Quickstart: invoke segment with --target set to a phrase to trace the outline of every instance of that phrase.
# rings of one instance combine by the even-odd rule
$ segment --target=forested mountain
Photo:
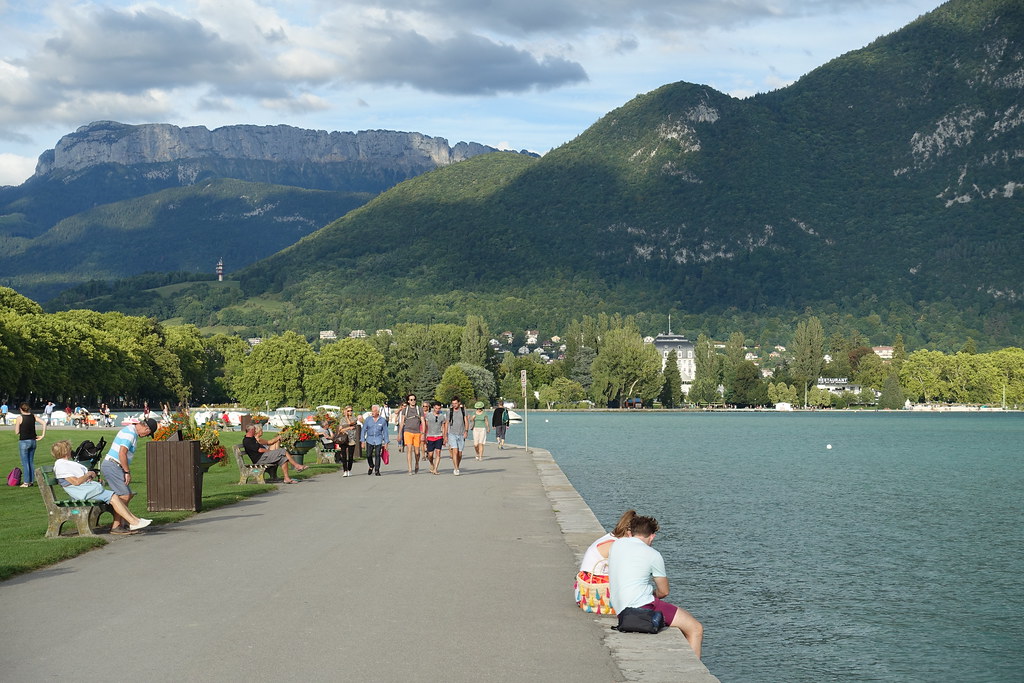
[[[386,326],[395,320],[459,320],[467,311],[482,314],[496,325],[558,325],[578,311],[641,311],[725,317],[790,319],[810,308],[835,320],[865,320],[879,344],[900,331],[915,344],[948,345],[969,335],[997,344],[1020,343],[1024,289],[1024,4],[1014,0],[953,0],[891,35],[827,63],[785,89],[740,100],[689,82],[666,85],[611,112],[577,138],[537,160],[509,155],[486,155],[409,180],[325,228],[241,273],[244,294],[259,299],[228,314],[248,309],[256,326],[284,316],[302,329]]]
[[[396,131],[326,132],[283,126],[228,126],[211,130],[199,126],[183,128],[167,124],[130,125],[102,120],[62,137],[54,148],[41,154],[34,176],[19,187],[0,187],[0,237],[6,245],[0,263],[4,283],[40,299],[90,277],[109,278],[114,273],[129,275],[150,270],[211,272],[217,254],[227,255],[229,271],[277,251],[401,181],[433,169],[496,150],[476,143],[449,145],[445,139]],[[237,245],[240,233],[248,237],[244,253],[228,254],[223,246]],[[55,262],[37,255],[53,255],[54,248],[72,260]],[[115,264],[110,264],[110,252],[120,254]],[[244,183],[222,183],[220,179],[238,179]]]

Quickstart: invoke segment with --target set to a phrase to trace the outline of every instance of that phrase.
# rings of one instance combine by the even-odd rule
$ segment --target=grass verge
[[[73,557],[109,543],[105,535],[89,538],[79,538],[72,524],[65,524],[63,530],[70,535],[55,539],[45,538],[48,521],[45,507],[38,487],[8,487],[4,481],[0,497],[0,581]],[[276,485],[238,484],[239,473],[230,453],[226,464],[213,466],[204,477],[202,507],[204,511],[232,504],[249,497],[275,489]],[[147,496],[145,445],[150,439],[142,438],[132,468],[133,480],[131,486],[137,493],[129,508],[137,515],[153,519],[155,524],[171,523],[197,514],[189,511],[147,512],[146,507]],[[97,429],[48,428],[46,437],[36,445],[35,466],[52,465],[51,444],[62,439],[68,439],[74,448],[86,439],[98,442],[102,436],[110,443],[118,430]],[[10,427],[0,427],[0,471],[5,477],[13,467],[21,467],[17,439]],[[291,476],[304,478],[338,470],[339,466],[332,464],[315,465],[315,450],[305,455],[309,470]],[[229,449],[243,439],[240,432],[222,432],[220,441]],[[110,515],[103,515],[102,522],[109,525]],[[57,497],[65,496],[62,491],[56,491]]]

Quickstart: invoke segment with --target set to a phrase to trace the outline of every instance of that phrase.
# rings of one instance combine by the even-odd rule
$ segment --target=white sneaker
[[[133,531],[138,530],[144,528],[148,526],[152,523],[151,519],[140,518],[138,524],[129,525],[129,529]]]
[[[453,472],[453,475],[458,476],[460,475],[460,473],[459,469],[455,469]]]

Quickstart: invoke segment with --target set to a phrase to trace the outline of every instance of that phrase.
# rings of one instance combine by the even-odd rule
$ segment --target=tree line
[[[467,315],[464,325],[407,323],[368,337],[315,343],[293,331],[267,337],[253,347],[239,337],[223,334],[203,336],[194,325],[162,325],[152,318],[79,310],[46,314],[36,303],[7,288],[0,288],[0,390],[6,399],[94,404],[137,405],[145,400],[192,404],[236,403],[257,410],[281,406],[353,405],[363,409],[374,403],[395,402],[407,393],[448,402],[455,394],[468,401],[522,400],[521,373],[526,371],[526,396],[532,407],[566,407],[588,401],[597,406],[623,406],[631,400],[672,408],[693,405],[765,406],[784,401],[799,404],[841,407],[857,403],[900,408],[905,401],[990,403],[1024,404],[1024,349],[1013,348],[978,354],[970,340],[954,355],[922,349],[908,353],[897,336],[892,361],[886,362],[873,353],[863,337],[836,332],[827,338],[820,321],[812,316],[797,323],[790,346],[768,379],[762,376],[761,367],[746,357],[748,347],[743,332],[733,332],[722,346],[702,332],[694,343],[696,374],[688,393],[683,391],[673,350],[664,361],[654,346],[645,342],[635,317],[599,314],[570,321],[563,330],[564,355],[548,363],[535,352],[520,356],[494,349],[487,323],[481,316]],[[834,395],[814,387],[818,377],[843,377],[872,391],[856,395]]]

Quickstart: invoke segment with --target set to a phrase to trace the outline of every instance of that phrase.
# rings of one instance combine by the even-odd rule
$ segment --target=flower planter
[[[314,440],[310,440],[306,441],[300,441],[296,442],[287,448],[288,453],[300,464],[304,464],[304,457],[307,452],[315,447],[318,443]]]

